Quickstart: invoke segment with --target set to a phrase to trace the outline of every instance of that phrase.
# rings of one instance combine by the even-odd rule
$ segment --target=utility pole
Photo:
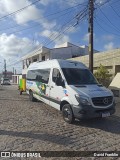
[[[13,68],[13,76],[14,74],[14,66]]]
[[[94,7],[94,0],[89,0],[89,30],[88,28],[89,36],[89,68],[93,74],[93,21]]]
[[[6,60],[4,58],[4,75],[5,79],[7,75],[6,64]]]

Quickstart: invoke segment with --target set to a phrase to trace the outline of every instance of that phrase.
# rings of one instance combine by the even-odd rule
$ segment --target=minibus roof
[[[41,62],[38,61],[38,62],[31,63],[31,64],[28,69],[29,70],[40,69],[44,69],[47,68],[45,69],[50,68],[78,68],[87,69],[87,68],[83,63],[75,61],[68,60],[56,59],[52,59],[54,60],[49,60]]]

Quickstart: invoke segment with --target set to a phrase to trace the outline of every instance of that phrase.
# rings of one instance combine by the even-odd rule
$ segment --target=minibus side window
[[[49,80],[50,70],[51,69],[38,69],[36,70],[29,70],[27,74],[27,80],[41,82],[47,84]]]
[[[42,69],[44,70],[40,69],[42,70],[37,70],[36,73],[36,81],[37,81],[48,84],[50,72],[50,69]]]
[[[59,70],[54,68],[53,71],[52,76],[52,80],[55,84],[56,82],[57,81],[61,81],[62,79],[62,78],[61,74]]]
[[[35,70],[29,70],[27,74],[27,80],[34,81],[36,80],[36,75]]]

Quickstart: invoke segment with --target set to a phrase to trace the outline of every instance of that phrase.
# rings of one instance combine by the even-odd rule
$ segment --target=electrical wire
[[[42,41],[43,46],[44,45],[45,46],[49,44],[49,41],[53,41],[57,39],[57,37],[58,37],[63,34],[62,32],[64,28],[67,29],[65,28],[66,26],[66,25],[70,24],[70,22],[74,21],[72,20],[76,18],[76,16],[74,16],[74,17],[68,20],[67,23],[65,20],[66,23],[63,24],[62,27],[61,27],[57,29],[57,33],[55,34],[53,30],[53,34],[52,32],[49,37],[46,37],[50,40]],[[39,50],[39,47],[41,47],[41,43],[38,47]],[[59,31],[59,35],[57,34]],[[55,27],[54,30],[56,31]],[[37,49],[37,51],[35,53],[38,51]],[[79,14],[80,14],[80,13],[79,12]]]
[[[52,38],[54,34],[53,32],[49,37],[50,38],[51,37]],[[29,53],[33,51],[33,48],[29,50]],[[55,30],[59,29],[58,28],[57,25],[54,29]],[[43,43],[44,43],[44,44],[49,40],[45,41],[40,42]],[[38,48],[42,45],[40,44],[40,45],[36,47]],[[71,12],[70,10],[68,13],[67,11],[67,14]],[[65,23],[63,26],[62,24],[62,29],[64,25],[65,27]],[[62,16],[57,17],[60,18]],[[63,15],[65,15],[64,13]],[[66,19],[65,20],[66,22]]]
[[[120,29],[114,25],[111,21],[101,9],[100,7],[98,8],[100,11],[104,16],[107,20],[114,28],[117,32],[120,32]]]
[[[63,31],[61,31],[59,35],[58,35],[52,40],[46,44],[45,45],[47,46],[52,43],[57,39],[63,34],[67,31],[72,27],[74,27],[74,23],[73,25],[71,25]],[[87,15],[85,14],[80,20],[82,20],[82,18],[83,18]]]
[[[117,16],[120,18],[120,16],[112,6],[109,2],[109,5]]]
[[[18,13],[22,11],[35,4],[39,2],[40,1],[42,0],[37,0],[35,1],[32,3],[31,3],[28,5],[20,9],[10,13],[2,17],[0,17],[0,21],[5,18],[13,15]]]
[[[101,29],[105,31],[106,32],[111,33],[111,34],[116,36],[119,37],[120,37],[120,35],[118,34],[114,34],[116,33],[111,32],[104,28],[102,26],[95,17],[94,19],[96,23],[99,27]]]
[[[60,32],[60,34],[56,36],[53,40],[49,41],[49,43],[46,43],[47,45],[51,43],[56,39],[59,37],[60,37],[60,35],[64,33],[72,27],[74,26],[70,26],[64,30]],[[7,67],[10,66],[11,66],[18,63],[20,61],[18,61],[14,63],[7,66]],[[74,18],[73,17],[71,21],[76,18],[75,15]],[[39,51],[38,49],[37,51]],[[86,15],[85,14],[85,16],[86,16]]]
[[[57,38],[60,37],[62,34],[65,33],[65,31],[67,31],[69,28],[67,29],[66,26],[68,24],[70,25],[72,21],[74,21],[76,19],[76,16],[75,16],[71,19],[66,24],[62,25],[62,27],[57,31],[57,33],[54,35],[54,37],[53,37],[53,34],[52,37],[51,36],[48,37],[50,40],[48,40],[49,41],[44,43],[44,46],[46,46],[49,45],[52,42],[57,39]],[[59,35],[57,34],[59,32]],[[65,28],[65,30],[63,30]],[[67,26],[70,27],[70,26]],[[37,52],[38,50],[36,52]],[[73,24],[72,25],[73,25]],[[73,27],[73,26],[72,27]]]
[[[71,29],[69,28],[74,26],[70,25],[72,26],[68,25],[70,26],[65,29],[59,32],[61,33],[55,37],[55,38],[51,40],[47,43],[47,42],[44,44],[48,45],[53,42],[53,41],[59,37],[60,37],[60,35],[64,33],[68,30]],[[100,7],[99,5],[99,9],[102,5],[103,7],[103,3]],[[104,4],[108,3],[108,1],[105,3]],[[109,0],[109,1],[110,1],[111,0]],[[97,5],[98,7],[98,4]],[[100,8],[100,10],[101,10],[101,9]],[[85,16],[86,16],[86,15],[85,14]],[[53,37],[52,36],[52,38],[53,38]],[[37,49],[37,51],[38,51],[38,50]]]
[[[71,11],[68,12],[63,14],[58,17],[58,18],[62,16],[71,12]],[[28,51],[30,52],[34,49],[33,48]],[[70,7],[69,9],[72,8],[74,7]],[[64,12],[66,10],[65,8]],[[68,10],[68,8],[66,9]],[[77,4],[77,6],[78,6],[78,5]],[[75,7],[76,7],[76,6],[75,5]],[[12,31],[12,33],[13,33],[13,32]]]
[[[68,10],[73,9],[76,7],[78,7],[80,4],[77,5],[73,7],[70,7],[61,11],[56,12],[45,16],[44,18],[45,18],[58,14]],[[36,27],[40,26],[42,24],[36,24],[36,25],[29,27],[27,27],[27,28],[16,31],[12,32],[9,32],[9,34],[17,33],[22,31]],[[8,30],[18,27],[17,25],[10,28],[11,27],[9,27],[5,29],[0,30],[1,31]],[[62,16],[66,14],[71,12],[72,11],[65,13],[59,16]],[[42,18],[38,18],[36,19],[35,20],[35,21],[40,19]],[[53,17],[52,19],[54,19]]]

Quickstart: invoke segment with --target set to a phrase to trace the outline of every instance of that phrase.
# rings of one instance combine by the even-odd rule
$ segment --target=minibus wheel
[[[20,91],[20,95],[22,95],[22,91]]]
[[[29,91],[29,97],[30,101],[35,102],[36,100],[33,96],[33,92],[31,91]]]
[[[69,104],[65,104],[62,108],[63,119],[68,123],[73,123],[75,119],[73,113],[73,112],[70,105]]]

